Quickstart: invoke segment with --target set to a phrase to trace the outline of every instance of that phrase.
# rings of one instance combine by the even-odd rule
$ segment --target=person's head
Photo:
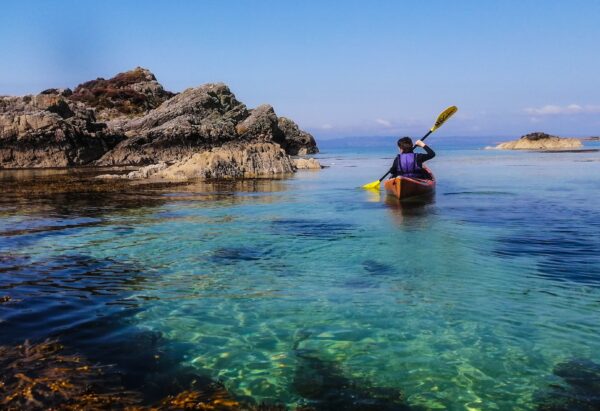
[[[409,137],[403,137],[398,140],[397,144],[402,153],[409,153],[413,151],[413,143],[411,138]]]

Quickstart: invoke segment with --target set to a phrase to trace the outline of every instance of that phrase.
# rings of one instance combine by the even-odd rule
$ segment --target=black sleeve
[[[426,145],[426,146],[422,148],[426,151],[426,154],[418,154],[417,157],[417,161],[419,165],[422,165],[424,162],[429,160],[435,157],[435,153],[430,147]]]
[[[398,174],[398,157],[396,156],[392,165],[390,169],[389,168],[389,173],[390,173],[392,178],[397,176]]]

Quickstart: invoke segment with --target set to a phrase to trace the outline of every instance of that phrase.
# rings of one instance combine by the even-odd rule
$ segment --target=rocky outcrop
[[[235,126],[250,115],[245,105],[239,102],[226,86],[221,84],[208,84],[200,87],[187,89],[144,116],[119,125],[118,131],[123,133],[128,137],[96,163],[100,165],[143,165],[156,163],[160,161],[178,161],[197,152],[222,145],[239,138]]]
[[[133,70],[118,74],[114,77],[107,80],[100,78],[86,82],[77,86],[74,91],[69,97],[72,101],[82,102],[89,107],[94,108],[96,112],[96,116],[99,120],[106,121],[121,117],[132,117],[141,115],[157,107],[169,98],[173,97],[174,93],[166,91],[149,70],[139,67]]]
[[[238,100],[224,83],[208,84],[175,94],[165,91],[148,70],[137,68],[133,71],[121,73],[109,80],[99,79],[79,85],[75,90],[49,89],[36,96],[0,97],[0,168],[13,167],[62,167],[78,165],[113,166],[154,166],[131,173],[131,178],[144,178],[161,173],[166,175],[206,178],[248,177],[292,172],[295,168],[289,155],[300,155],[318,152],[314,138],[302,130],[291,120],[277,116],[273,108],[265,104],[250,110]]]
[[[523,136],[518,140],[501,143],[495,147],[496,149],[511,150],[570,150],[578,148],[582,146],[581,140],[573,138],[563,138],[540,132],[535,132]]]
[[[88,164],[100,157],[119,142],[123,138],[108,131],[105,124],[96,122],[93,111],[82,104],[68,100],[70,90],[51,89],[35,96],[11,97],[0,97],[0,168],[51,167],[64,167]]]
[[[312,153],[318,152],[314,139],[311,135],[300,130],[291,120],[277,117],[272,106],[266,104],[250,110],[238,100],[224,83],[216,83],[188,89],[169,100],[143,117],[125,122],[110,124],[116,132],[124,133],[128,138],[100,159],[97,165],[146,165],[162,161],[169,162],[180,161],[196,153],[218,147],[231,142],[244,143],[266,143],[277,144],[289,155]]]
[[[318,149],[315,140],[312,135],[299,129],[298,125],[288,118],[280,117],[278,120],[278,128],[282,131],[283,136],[281,144],[288,153],[292,155],[301,155],[314,154],[318,153]]]

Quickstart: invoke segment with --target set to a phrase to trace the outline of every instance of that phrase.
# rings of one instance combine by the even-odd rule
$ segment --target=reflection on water
[[[430,195],[421,196],[413,198],[408,201],[407,200],[401,201],[394,197],[389,195],[385,197],[385,204],[392,221],[398,226],[411,227],[418,227],[424,225],[426,226],[428,217],[434,212],[435,194],[428,194]]]
[[[188,389],[194,380],[204,387],[219,379],[236,400],[328,409],[575,409],[582,404],[595,406],[595,364],[600,363],[598,311],[600,253],[598,183],[588,177],[600,171],[597,153],[565,154],[569,172],[556,171],[555,160],[537,153],[493,153],[473,150],[442,153],[434,160],[439,192],[426,201],[402,203],[358,188],[390,164],[381,154],[336,155],[331,167],[316,173],[299,173],[291,179],[167,184],[94,179],[102,170],[0,172],[4,195],[0,199],[0,344],[13,346],[29,339],[39,343],[48,337],[58,338],[73,352],[84,354],[91,363],[113,364],[122,376],[122,387],[139,392],[148,403]],[[547,399],[570,399],[552,408]]]

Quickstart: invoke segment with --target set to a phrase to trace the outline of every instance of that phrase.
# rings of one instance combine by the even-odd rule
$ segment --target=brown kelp
[[[136,393],[125,391],[111,375],[105,373],[104,367],[92,365],[81,357],[74,355],[66,355],[62,353],[63,346],[53,339],[37,344],[25,343],[15,346],[0,346],[0,408],[9,409],[41,409],[58,408],[67,410],[76,409],[96,409],[132,406],[140,402],[140,398]]]
[[[198,389],[190,388],[150,404],[146,403],[141,393],[135,390],[128,390],[123,387],[120,374],[111,367],[91,363],[82,356],[66,354],[63,346],[57,340],[48,340],[35,344],[28,342],[14,346],[0,346],[0,409],[15,410],[46,410],[50,409],[71,410],[102,410],[117,409],[133,411],[168,410],[239,411],[286,411],[286,407],[282,405],[262,404],[258,405],[244,404],[236,400],[220,382],[213,382]],[[311,411],[313,408],[299,408],[295,411]]]

